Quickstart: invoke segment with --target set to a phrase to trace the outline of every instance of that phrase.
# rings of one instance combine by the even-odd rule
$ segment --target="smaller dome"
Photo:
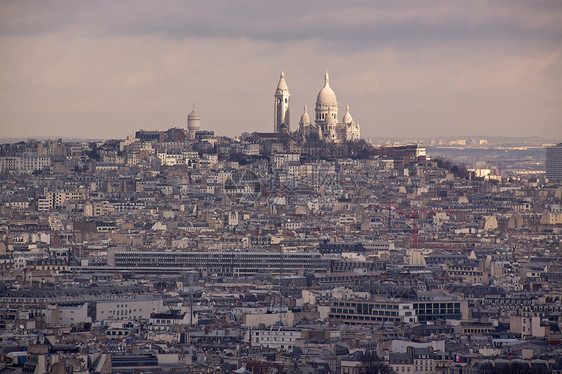
[[[308,113],[307,112],[307,107],[305,104],[304,108],[304,112],[301,117],[300,119],[300,123],[304,125],[307,125],[311,123],[310,117]]]
[[[342,122],[348,124],[353,122],[353,119],[350,113],[349,112],[349,104],[346,108],[346,113],[344,115]]]
[[[337,124],[337,120],[334,115],[334,112],[331,107],[329,107],[328,112],[325,119],[325,123],[328,125],[332,125],[334,126]]]
[[[192,111],[188,116],[188,119],[200,119],[200,118],[197,113],[193,110]]]

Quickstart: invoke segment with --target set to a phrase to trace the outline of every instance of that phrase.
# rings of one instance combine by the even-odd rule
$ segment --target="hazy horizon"
[[[273,94],[282,69],[291,93],[291,128],[296,129],[305,104],[312,115],[317,94],[323,85],[324,73],[328,69],[339,106],[340,120],[348,104],[355,121],[360,124],[362,137],[414,138],[486,136],[539,137],[559,141],[562,137],[562,3],[551,1],[446,2],[402,3],[386,1],[342,3],[334,1],[289,2],[276,5],[258,1],[162,2],[129,1],[117,2],[0,2],[0,46],[4,52],[0,62],[0,138],[65,137],[105,139],[124,138],[139,129],[158,130],[185,126],[195,98],[202,128],[216,131],[218,135],[236,136],[243,132],[270,132],[273,127]]]

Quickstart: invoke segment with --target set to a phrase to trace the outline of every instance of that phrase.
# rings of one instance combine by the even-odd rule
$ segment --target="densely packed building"
[[[0,205],[0,338],[3,370],[14,372],[117,372],[358,373],[370,365],[381,365],[400,373],[553,372],[560,372],[562,288],[560,231],[562,227],[562,186],[541,176],[530,178],[507,177],[493,180],[445,166],[417,145],[375,148],[364,142],[305,142],[289,133],[253,133],[232,139],[199,129],[198,115],[190,113],[190,130],[140,131],[129,139],[94,142],[32,141],[0,145],[1,176]]]

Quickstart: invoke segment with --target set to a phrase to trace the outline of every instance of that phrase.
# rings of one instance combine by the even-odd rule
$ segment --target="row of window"
[[[167,319],[156,319],[156,323],[159,324],[171,324],[171,320]]]
[[[116,311],[112,310],[107,313],[113,314],[121,312],[121,314],[126,313],[130,313],[137,312],[137,309],[133,309],[133,311],[127,310]],[[101,313],[102,314],[104,314],[106,312],[102,310]],[[142,312],[142,309],[139,309],[139,312]]]
[[[456,309],[460,309],[460,303],[456,302],[458,303],[414,303],[414,309],[418,310],[429,309],[429,310],[434,309],[451,309],[455,308]]]
[[[109,329],[106,333],[107,336],[120,336],[127,335],[127,332],[125,331],[120,331],[122,330],[116,331],[115,330],[109,331]]]
[[[395,304],[369,304],[353,302],[334,302],[335,307],[336,306],[345,306],[349,307],[364,306],[368,306],[370,310],[371,309],[399,309],[399,306]],[[404,304],[403,309],[409,309],[409,305],[405,305]]]
[[[410,368],[408,365],[407,367],[403,366],[401,367],[396,367],[393,369],[397,372],[401,371],[402,372],[410,372]]]
[[[415,366],[415,372],[424,371],[428,372],[433,371],[433,367],[431,366]],[[404,366],[398,367],[400,366],[395,366],[394,369],[397,372],[410,372],[410,366]]]
[[[322,120],[326,119],[326,113],[317,113],[316,115],[316,119],[318,120]],[[332,113],[332,117],[337,120],[336,113]]]
[[[447,310],[432,310],[434,311],[428,310],[420,310],[416,313],[419,315],[443,315],[441,316],[450,315],[459,315],[461,314],[460,309],[455,309],[453,310],[449,309]]]
[[[398,312],[394,311],[383,311],[373,310],[369,313],[358,313],[361,314],[366,314],[390,316],[398,316]],[[331,308],[331,312],[334,313],[354,314],[356,312],[355,311],[351,309]],[[407,315],[411,315],[411,311],[410,314],[405,314]]]
[[[463,333],[489,333],[493,331],[493,328],[465,328],[464,330],[463,328]]]
[[[484,304],[509,304],[514,305],[520,304],[531,305],[533,301],[534,300],[528,299],[521,299],[505,298],[501,298],[499,299],[486,299],[484,300]]]
[[[454,276],[455,275],[475,276],[482,276],[483,272],[479,271],[455,271],[452,270],[448,271],[449,274]]]
[[[400,322],[401,319],[398,317],[370,317],[366,316],[348,315],[343,315],[331,314],[330,313],[329,318],[338,319],[350,320],[363,321],[385,321]],[[415,321],[415,318],[412,317],[409,322],[411,322]]]
[[[37,266],[33,266],[38,270],[63,270],[67,267],[63,266],[43,266],[39,265]]]

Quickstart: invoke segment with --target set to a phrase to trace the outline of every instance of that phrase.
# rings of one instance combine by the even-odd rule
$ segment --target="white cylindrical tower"
[[[195,139],[195,132],[200,129],[200,118],[197,114],[193,109],[192,111],[187,117],[188,139],[191,140]]]

